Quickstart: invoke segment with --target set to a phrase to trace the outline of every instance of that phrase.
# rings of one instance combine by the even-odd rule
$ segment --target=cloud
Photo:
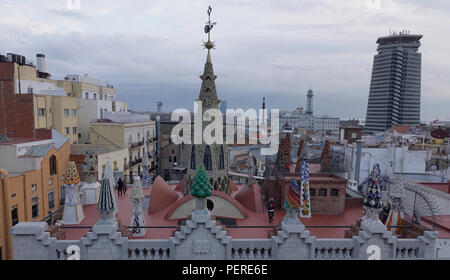
[[[409,29],[413,33],[423,34],[421,51],[423,55],[422,68],[422,119],[449,118],[448,111],[440,104],[450,104],[449,90],[450,60],[447,54],[450,44],[450,39],[443,35],[450,24],[447,1],[423,1],[381,0],[381,10],[369,9],[365,0],[320,1],[276,0],[240,0],[216,1],[197,0],[135,1],[131,4],[120,1],[81,1],[81,10],[68,10],[64,1],[48,0],[36,5],[36,1],[26,0],[22,1],[4,0],[0,11],[1,53],[16,52],[33,59],[36,53],[46,53],[47,68],[55,78],[62,78],[69,73],[85,73],[115,85],[119,97],[137,108],[155,108],[156,101],[163,101],[166,110],[182,107],[190,108],[200,89],[200,79],[207,52],[200,46],[206,38],[202,28],[207,19],[206,9],[209,4],[213,6],[212,20],[218,22],[212,33],[212,39],[217,45],[212,54],[219,98],[228,101],[228,107],[259,107],[264,95],[269,107],[292,110],[299,106],[305,106],[307,89],[311,86],[315,90],[314,107],[316,112],[343,117],[365,118],[373,57],[376,53],[376,37],[387,35],[390,29]]]

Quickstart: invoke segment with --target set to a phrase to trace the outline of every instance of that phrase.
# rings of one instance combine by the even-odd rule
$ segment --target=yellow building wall
[[[38,82],[57,84],[56,80],[49,79],[43,78],[38,78],[37,75],[37,70],[35,67],[27,65],[20,65],[16,63],[14,63],[15,70],[14,75],[15,87],[17,87],[17,81],[19,80],[19,76],[20,76],[20,80],[26,80]],[[20,91],[22,92],[20,93],[28,93],[28,89],[24,87],[21,87]],[[18,92],[19,88],[15,88],[15,92]]]
[[[129,152],[130,151],[126,148],[119,150],[99,155],[98,156],[98,180],[101,181],[103,176],[104,170],[108,161],[111,163],[111,168],[112,166],[113,171],[120,171],[124,172],[125,175],[128,174],[128,170],[125,170],[124,167],[125,163],[128,163]]]
[[[76,109],[76,114],[78,113],[77,104],[77,98],[73,97],[63,96],[34,95],[34,110],[35,128],[41,128],[54,129],[68,138],[71,143],[77,143],[78,140],[78,128],[77,115],[73,116],[71,110]],[[45,109],[45,116],[39,116],[39,109]],[[69,110],[69,115],[65,117],[64,112],[65,109]],[[66,127],[70,127],[68,135],[65,130]],[[76,133],[73,133],[73,126],[77,129]]]
[[[122,124],[106,123],[92,123],[90,129],[90,143],[93,144],[103,145],[107,147],[110,151],[114,151],[129,147],[125,147],[124,131],[124,127]]]
[[[110,88],[105,86],[100,86],[93,84],[82,82],[75,82],[67,80],[58,80],[56,84],[60,87],[64,87],[64,89],[68,96],[70,96],[75,97],[80,99],[84,99],[84,92],[86,91],[90,91],[97,92],[98,94],[97,99],[103,99],[102,93],[106,93],[115,96],[116,93],[114,88]]]
[[[9,231],[12,227],[11,218],[11,208],[17,205],[19,222],[38,221],[49,215],[49,210],[55,211],[62,207],[60,203],[61,199],[60,187],[64,184],[63,177],[67,163],[70,156],[70,143],[66,142],[59,150],[51,149],[46,156],[42,158],[41,169],[29,171],[21,175],[8,178],[9,183],[8,185],[9,189],[5,191],[5,179],[0,179],[0,201],[2,209],[0,219],[0,245],[2,248],[2,259],[13,259],[12,241]],[[39,215],[33,219],[32,215],[31,200],[34,196],[38,196],[38,203]],[[52,155],[55,155],[57,162],[56,174],[50,176],[50,167],[49,160]],[[54,190],[54,207],[49,209],[48,193]],[[32,184],[36,184],[36,190],[32,191]]]

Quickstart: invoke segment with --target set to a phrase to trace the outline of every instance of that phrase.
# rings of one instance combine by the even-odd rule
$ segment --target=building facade
[[[46,129],[54,129],[67,137],[72,144],[78,141],[77,131],[78,127],[77,120],[77,106],[76,98],[67,96],[62,87],[58,87],[56,81],[49,79],[49,74],[41,72],[32,64],[24,64],[13,61],[0,62],[0,97],[0,134],[10,137],[31,138],[40,138]]]
[[[130,179],[136,175],[141,174],[142,170],[142,161],[144,156],[148,156],[150,168],[154,166],[158,163],[155,161],[156,139],[156,130],[154,121],[125,123],[99,120],[98,122],[90,123],[90,143],[92,144],[105,146],[111,152],[128,148],[128,161],[123,164],[126,166],[128,165],[128,169],[124,170],[124,175]],[[99,173],[102,171],[99,168]]]
[[[374,58],[369,96],[365,124],[365,131],[369,133],[381,132],[386,130],[395,125],[403,125],[418,126],[420,122],[421,75],[421,54],[418,50],[420,46],[420,40],[423,35],[411,35],[407,32],[401,32],[378,38],[377,43],[378,44],[377,53]]]
[[[67,138],[53,130],[53,138],[44,140],[18,139],[10,139],[5,142],[0,142],[0,203],[1,207],[0,216],[0,243],[2,259],[12,259],[12,245],[9,231],[11,227],[20,222],[35,221],[39,221],[48,216],[50,211],[54,212],[62,207],[61,200],[64,196],[63,177],[70,154],[70,144]]]

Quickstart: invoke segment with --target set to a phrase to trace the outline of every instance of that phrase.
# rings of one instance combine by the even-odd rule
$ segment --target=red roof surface
[[[312,218],[301,218],[302,223],[306,225],[353,225],[362,217],[363,213],[362,206],[358,205],[352,207],[346,208],[345,213],[340,215],[322,215],[312,214]],[[279,226],[281,220],[285,214],[285,209],[275,209],[274,221],[271,223],[268,222],[267,210],[262,213],[258,213],[241,205],[249,216],[245,219],[236,219],[237,226]],[[163,199],[153,199],[150,204],[161,204],[157,208],[164,206],[167,211],[161,211],[151,214],[144,210],[143,214],[147,226],[178,226],[178,220],[168,220],[165,216],[167,212],[174,203],[169,203]],[[116,217],[121,225],[130,226],[133,205],[129,197],[131,190],[129,190],[123,196],[119,197],[115,194],[117,205],[119,212]],[[227,228],[230,235],[234,238],[268,238],[268,234],[274,228]],[[344,238],[345,231],[349,228],[307,228],[311,234],[319,238]],[[144,237],[132,237],[142,239],[167,239],[176,228],[148,228]],[[85,218],[78,226],[93,226],[99,219],[99,214],[97,210],[97,205],[88,205],[83,207]],[[70,229],[64,229],[67,240],[81,239],[90,229],[72,228]],[[143,189],[145,195],[150,195],[154,186],[169,188],[173,191],[176,185],[168,185],[161,182]],[[233,197],[243,186],[238,186],[234,182],[230,181],[236,190],[232,195]],[[175,192],[180,199],[185,199],[180,192]],[[162,196],[168,193],[162,190]],[[231,199],[237,202],[232,196]],[[156,191],[152,196],[156,196]]]
[[[159,175],[151,186],[150,199],[150,205],[148,210],[149,214],[153,214],[158,212],[166,208],[178,200],[179,196],[177,192],[175,192],[174,188],[166,183]]]
[[[439,230],[439,238],[450,238],[450,215],[437,215],[439,216],[435,216],[435,230]],[[432,216],[421,216],[421,221],[424,225],[430,229],[432,229],[433,221]]]
[[[410,126],[406,125],[400,126],[402,125],[396,125],[398,126],[394,126],[393,128],[397,133],[406,134],[410,132],[411,128]]]
[[[235,199],[241,204],[248,209],[249,209],[257,213],[262,213],[264,208],[264,203],[262,199],[261,187],[256,183],[252,183],[250,186],[246,186],[241,188],[239,192],[235,195]]]
[[[33,142],[49,140],[53,139],[51,137],[49,138],[9,138],[9,141],[5,142],[0,142],[0,145],[13,145],[26,143]]]
[[[175,191],[179,192],[183,192],[184,191],[185,183],[185,177],[183,177],[183,178],[176,186]]]
[[[450,194],[450,183],[425,183],[421,182],[420,184],[424,185],[429,187],[443,192],[446,193]]]

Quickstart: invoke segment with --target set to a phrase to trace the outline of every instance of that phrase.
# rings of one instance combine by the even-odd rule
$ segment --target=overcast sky
[[[193,100],[198,96],[206,52],[202,47],[202,42],[207,40],[202,28],[207,20],[206,7],[213,6],[212,20],[217,22],[211,36],[217,47],[212,54],[219,99],[227,100],[229,108],[259,108],[264,95],[269,108],[292,110],[300,106],[305,107],[307,90],[310,86],[314,91],[314,114],[327,114],[345,118],[365,118],[373,57],[376,53],[376,38],[389,35],[389,30],[409,29],[411,34],[422,34],[422,120],[450,120],[450,15],[450,0],[369,0],[329,0],[135,0],[131,1],[101,0],[80,0],[80,9],[69,9],[66,0],[0,0],[0,53],[19,53],[34,61],[36,52],[46,54],[47,69],[57,80],[69,73],[87,74],[116,86],[118,98],[129,103],[129,108],[137,110],[156,109],[156,101],[163,101],[165,111],[181,108],[193,109]]]

